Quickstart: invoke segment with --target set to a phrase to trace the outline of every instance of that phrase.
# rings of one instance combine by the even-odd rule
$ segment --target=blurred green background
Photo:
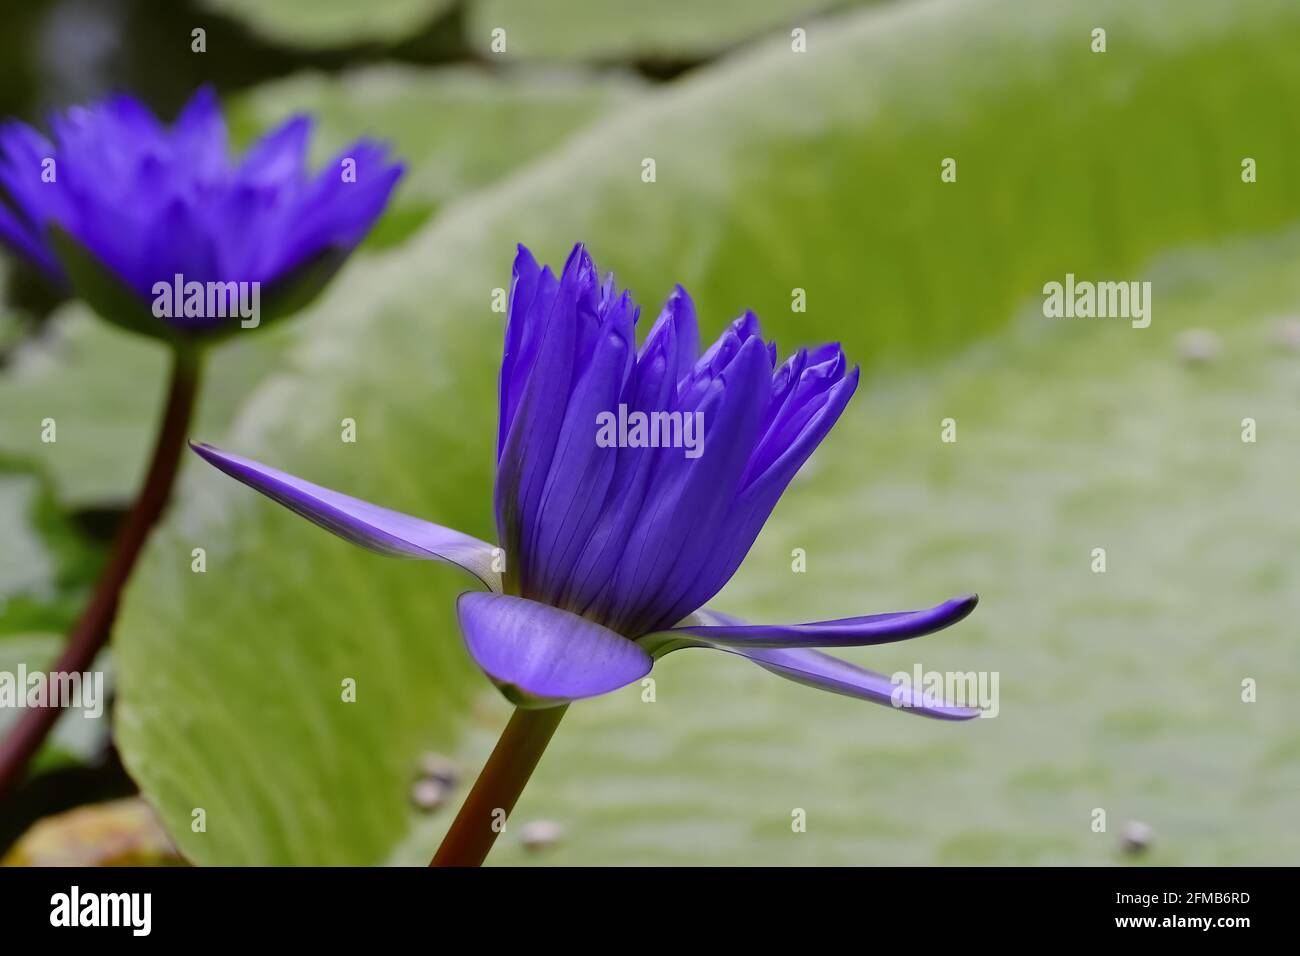
[[[1290,0],[891,0],[660,0],[396,0],[386,3],[61,1],[16,9],[0,47],[2,113],[28,117],[122,87],[170,116],[200,82],[216,83],[240,144],[298,109],[319,115],[319,156],[364,133],[391,140],[410,168],[384,221],[320,302],[293,322],[235,341],[214,355],[195,436],[330,486],[490,538],[496,374],[504,317],[490,308],[519,241],[555,263],[580,239],[652,317],[676,281],[694,294],[707,336],[750,307],[784,348],[836,338],[864,369],[864,384],[839,426],[794,483],[718,607],[758,621],[812,620],[925,605],[977,590],[982,604],[960,627],[917,642],[845,654],[873,670],[998,671],[998,717],[952,726],[802,689],[728,656],[685,651],[659,664],[653,704],[635,686],[571,709],[490,861],[568,864],[1274,864],[1300,861],[1293,809],[1300,788],[1299,513],[1295,483],[1300,365],[1299,5]],[[462,651],[451,608],[463,581],[449,568],[377,558],[326,535],[193,460],[131,586],[108,655],[117,700],[112,722],[65,718],[28,785],[0,808],[4,843],[45,815],[141,789],[188,860],[201,864],[426,863],[509,711]],[[85,594],[144,464],[164,383],[165,356],[44,291],[24,267],[6,260],[0,291],[0,667],[47,665]],[[1153,324],[1043,318],[1042,285],[1065,276],[1152,282]],[[411,799],[422,756],[433,750],[460,766],[460,783],[431,811]],[[550,847],[529,852],[519,832],[538,819],[563,828]],[[1155,832],[1145,854],[1124,854],[1121,833],[1134,820]],[[59,442],[40,444],[43,417],[58,420]],[[357,444],[339,441],[341,418],[357,420]],[[207,573],[191,573],[194,547],[207,550]],[[206,29],[207,53],[191,53],[193,28]],[[939,441],[944,418],[957,420],[957,442]],[[807,573],[791,572],[792,549],[807,551]],[[345,677],[357,680],[356,703],[339,701]],[[946,157],[957,160],[957,182],[940,182]],[[1107,572],[1093,573],[1093,548],[1106,548]],[[807,832],[791,832],[793,809],[807,812]]]

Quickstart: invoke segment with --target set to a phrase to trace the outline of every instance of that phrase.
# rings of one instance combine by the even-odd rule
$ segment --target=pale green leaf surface
[[[210,9],[241,21],[262,37],[288,46],[308,49],[351,46],[361,44],[395,44],[418,32],[453,6],[454,0],[384,0],[380,2],[359,2],[355,0],[203,0],[203,4]]]
[[[391,244],[419,226],[428,215],[447,203],[493,182],[529,159],[553,147],[599,115],[633,100],[642,86],[629,77],[574,71],[489,72],[461,67],[426,70],[401,66],[379,66],[352,70],[335,78],[307,72],[261,86],[237,99],[229,117],[237,140],[248,143],[256,132],[271,128],[298,113],[310,113],[315,120],[311,160],[316,169],[363,136],[387,142],[406,167],[386,214],[367,241],[369,247]]]
[[[127,505],[142,479],[167,382],[169,353],[159,342],[112,327],[75,302],[59,309],[38,338],[27,340],[14,353],[0,380],[0,453],[47,473],[61,502],[72,507],[100,504]],[[197,429],[224,427],[257,381],[280,363],[278,352],[283,341],[283,326],[239,335],[212,352],[205,367],[206,383],[199,404]],[[43,441],[46,419],[53,420],[53,441]]]
[[[584,729],[632,704],[621,696],[575,709],[553,755],[557,773],[584,747],[585,813],[571,827],[619,826],[623,848],[660,840],[675,806],[683,823],[664,852],[699,860],[773,859],[754,834],[788,838],[790,806],[754,805],[762,781],[783,772],[804,789],[851,787],[860,800],[905,799],[908,817],[871,817],[871,803],[834,802],[835,828],[865,827],[864,841],[914,840],[913,858],[1043,857],[1072,851],[1071,825],[1086,830],[1098,749],[1056,767],[1003,758],[1020,776],[995,773],[990,735],[1038,734],[1042,753],[1081,731],[1081,707],[1108,748],[1140,747],[1126,720],[1148,728],[1159,708],[1140,697],[1120,713],[1111,690],[1205,691],[1204,675],[1181,685],[1158,668],[1203,665],[1215,633],[1198,632],[1182,665],[1176,629],[1154,659],[1135,649],[1136,631],[1207,588],[1156,576],[1153,592],[1108,576],[1124,600],[1087,600],[1086,554],[1097,525],[1145,550],[1163,544],[1164,525],[1214,539],[1217,525],[1186,526],[1207,486],[1187,485],[1181,503],[1143,471],[1139,489],[1158,510],[1140,535],[1130,504],[1105,497],[1107,452],[1130,464],[1126,435],[1084,426],[1050,395],[1070,354],[1065,335],[1031,353],[997,339],[979,388],[961,393],[962,458],[935,459],[940,400],[961,382],[904,372],[997,333],[1048,279],[1076,274],[1137,277],[1158,251],[1211,237],[1276,228],[1300,215],[1300,186],[1281,174],[1241,184],[1240,157],[1277,169],[1299,121],[1258,96],[1300,93],[1300,9],[1282,2],[1037,5],[975,1],[916,3],[843,20],[827,30],[817,57],[792,55],[783,40],[696,77],[593,129],[342,280],[294,333],[293,367],[258,387],[221,445],[349,493],[491,538],[490,483],[502,317],[490,310],[493,289],[507,285],[512,242],[523,240],[554,263],[581,237],[653,313],[675,280],[692,289],[709,333],[749,305],[785,345],[836,337],[871,370],[894,369],[897,391],[861,399],[793,495],[813,512],[783,510],[761,549],[727,597],[728,610],[758,619],[900,609],[973,588],[986,594],[976,617],[924,646],[927,665],[1004,668],[1004,717],[954,729],[792,688],[743,663],[684,652],[664,662],[655,719],[584,741]],[[470,695],[480,688],[454,633],[455,573],[361,553],[191,461],[178,506],[153,543],[119,620],[120,738],[127,763],[188,857],[202,863],[365,863],[432,852],[435,836],[413,828],[406,797],[420,750],[449,744]],[[1224,740],[1241,668],[1216,673],[1222,698],[1193,698],[1205,737],[1171,743],[1172,780],[1161,793],[1178,819],[1196,821],[1185,783],[1204,778],[1188,751]],[[1148,339],[1087,331],[1092,367],[1121,381],[1114,395],[1093,377],[1079,383],[1121,402],[1123,382],[1161,384],[1153,370],[1120,363],[1170,362],[1158,327]],[[1017,414],[1072,421],[1067,472],[1040,456]],[[804,541],[833,555],[833,586],[792,581],[788,549]],[[1063,692],[1084,684],[1093,656],[1133,676],[1062,706]],[[1071,494],[1102,509],[1075,542],[1042,523],[1079,508]],[[1178,404],[1150,395],[1148,428],[1182,429]],[[1110,26],[1112,54],[1089,54],[1087,34],[1100,17]],[[1239,623],[1269,636],[1280,615],[1265,603]],[[939,183],[942,157],[961,157],[958,184]],[[872,729],[867,755],[845,725],[852,719]],[[208,547],[208,573],[190,573],[189,550]],[[952,801],[977,774],[978,809]],[[811,831],[783,860],[820,853]],[[1022,817],[1009,851],[989,836]],[[1265,777],[1236,806],[1272,800]],[[790,314],[791,289],[807,289],[809,312]],[[207,833],[189,831],[192,807],[208,808]],[[1002,391],[1022,369],[1038,392]],[[1210,445],[1171,445],[1195,465]],[[358,442],[340,442],[341,419],[356,419]],[[357,702],[340,701],[340,680],[357,679]],[[636,816],[652,794],[663,798],[657,818]],[[536,799],[563,800],[542,772]],[[657,182],[641,181],[643,158],[657,159]],[[899,732],[927,746],[881,744]],[[929,789],[908,783],[915,768],[927,770]],[[885,395],[896,395],[894,417],[880,418]],[[1142,550],[1152,566],[1178,553]],[[1040,611],[1017,616],[1016,593]],[[1222,426],[1235,438],[1235,406]]]
[[[470,0],[466,28],[472,45],[492,53],[493,30],[505,30],[506,56],[527,59],[561,60],[582,59],[603,61],[621,57],[680,60],[709,55],[777,28],[813,30],[826,13],[864,3],[860,0],[658,0],[652,3],[634,0]]]
[[[568,713],[492,859],[496,864],[1088,865],[1126,862],[1119,837],[1130,819],[1147,823],[1156,833],[1146,863],[1170,865],[1295,864],[1300,840],[1291,823],[1300,772],[1296,701],[1300,680],[1293,624],[1300,612],[1300,502],[1294,480],[1300,436],[1300,354],[1277,343],[1278,321],[1300,314],[1300,235],[1172,256],[1152,271],[1156,310],[1152,328],[1135,331],[1124,320],[1045,320],[1036,301],[1011,332],[921,377],[869,386],[807,476],[790,491],[733,584],[712,604],[759,621],[790,621],[920,606],[972,589],[982,596],[973,616],[942,635],[842,655],[879,672],[997,672],[999,715],[954,726],[806,690],[720,652],[682,651],[656,665],[654,703],[636,685]],[[1220,336],[1220,357],[1200,368],[1180,359],[1179,336],[1195,328]],[[529,854],[517,834],[533,818],[557,821],[565,834],[551,853]],[[435,836],[418,831],[394,862],[421,863]],[[480,766],[492,741],[479,732],[461,762]],[[957,418],[957,443],[940,442],[940,421]],[[1257,443],[1242,442],[1242,417],[1257,420]],[[807,573],[791,573],[794,548],[807,550]],[[1095,547],[1106,548],[1107,572],[1092,572]],[[1092,832],[1094,807],[1106,810],[1106,833]],[[806,812],[807,832],[791,831],[793,809]],[[1244,703],[1242,681],[1257,682],[1257,701]]]

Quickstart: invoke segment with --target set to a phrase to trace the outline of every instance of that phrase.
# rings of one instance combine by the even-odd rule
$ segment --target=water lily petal
[[[592,606],[627,547],[628,536],[639,516],[659,449],[644,447],[621,447],[616,450],[615,470],[607,490],[599,519],[585,542],[563,590],[553,603],[584,613]],[[681,360],[677,327],[671,321],[658,326],[639,353],[635,370],[621,398],[631,413],[647,414],[669,406],[676,393],[678,364]]]
[[[197,90],[178,116],[172,128],[172,142],[179,159],[189,165],[197,179],[206,185],[224,178],[228,164],[226,127],[214,87],[205,86]]]
[[[279,215],[271,220],[279,225],[279,236],[270,259],[264,266],[268,274],[261,279],[270,282],[298,268],[324,249],[352,250],[362,240],[381,213],[405,168],[403,164],[390,162],[386,145],[368,140],[361,140],[350,145],[329,161],[303,189],[278,208]],[[354,178],[344,179],[340,173],[346,162]]]
[[[239,162],[236,173],[241,185],[251,186],[262,185],[272,186],[281,181],[299,181],[305,178],[307,171],[307,151],[313,125],[312,117],[298,113],[264,135],[252,144]]]
[[[817,411],[807,422],[803,430],[765,471],[743,488],[728,515],[727,525],[713,539],[710,560],[689,578],[679,578],[677,584],[681,590],[675,602],[664,615],[663,621],[676,621],[703,605],[719,592],[739,567],[789,482],[834,425],[855,391],[859,377],[859,369],[855,368],[820,397]]]
[[[896,683],[885,676],[808,647],[744,647],[701,639],[697,634],[715,628],[720,632],[737,633],[750,625],[733,615],[706,608],[694,613],[682,630],[692,632],[674,636],[673,630],[639,640],[656,659],[676,650],[692,647],[703,647],[727,652],[748,659],[774,674],[812,688],[894,707],[937,719],[966,720],[979,716],[979,709],[954,705],[907,683]],[[947,623],[961,619],[973,609],[976,599],[972,594],[969,598],[948,602],[938,608],[956,605],[961,612]],[[906,619],[912,615],[932,614],[936,610],[877,615],[867,618],[845,619],[851,621]],[[822,622],[822,626],[840,624],[844,622]]]
[[[545,604],[510,595],[470,592],[460,595],[457,610],[465,642],[472,657],[511,701],[523,707],[546,707],[607,693],[641,678],[650,671],[653,661],[649,654],[636,643],[586,618]]]
[[[558,288],[558,281],[548,268],[540,268],[528,248],[520,244],[517,248],[507,318],[503,356],[499,384],[499,412],[497,456],[499,460],[532,365],[543,330],[543,317],[549,317],[551,303]]]
[[[520,397],[499,460],[494,498],[499,538],[520,577],[521,585],[526,591],[531,570],[525,558],[531,554],[541,498],[572,391],[577,360],[576,344],[582,336],[581,325],[594,318],[587,314],[596,280],[595,271],[586,249],[579,244],[571,253],[554,296],[548,303],[547,314],[537,334],[535,352],[521,388],[516,382]]]
[[[702,414],[700,454],[692,458],[681,448],[660,448],[639,516],[597,609],[597,616],[614,624],[620,632],[637,635],[674,623],[681,616],[667,617],[664,612],[675,606],[684,586],[700,576],[700,567],[712,550],[726,522],[766,404],[766,389],[772,374],[767,350],[761,339],[753,335],[731,351],[731,359],[712,382],[697,410]],[[719,360],[730,349],[719,349],[715,360]]]
[[[573,567],[602,512],[600,507],[613,480],[618,454],[616,447],[601,447],[595,438],[601,413],[615,414],[619,398],[632,366],[635,348],[634,315],[627,293],[608,311],[584,370],[577,379],[557,440],[553,464],[541,497],[529,554],[523,557],[536,570],[529,583],[537,597],[558,595],[572,576]]]
[[[7,245],[16,250],[42,269],[52,281],[62,282],[62,274],[57,261],[42,243],[39,233],[6,205],[3,197],[2,184],[0,184],[0,245]]]
[[[966,720],[979,716],[979,709],[950,704],[907,683],[896,683],[886,676],[857,666],[816,650],[806,649],[719,648],[750,660],[777,676],[817,689],[893,707],[908,712],[942,720]]]
[[[190,442],[194,451],[220,470],[323,528],[357,545],[385,555],[447,561],[470,573],[495,592],[501,589],[500,574],[493,569],[494,546],[454,530],[372,504],[308,482],[281,471],[203,443]]]
[[[215,275],[217,244],[208,230],[208,224],[195,207],[183,196],[175,196],[164,205],[155,221],[145,230],[134,267],[128,278],[146,307],[154,296],[154,285],[159,282],[171,284],[178,273],[184,277]],[[195,328],[227,320],[214,317],[187,317],[181,314],[172,316],[171,323],[182,328]]]
[[[674,383],[682,381],[689,375],[699,351],[699,335],[694,304],[687,291],[679,284],[673,290],[647,336],[638,356],[638,361],[652,354],[661,337],[671,336],[671,345],[668,350],[671,377]]]
[[[970,614],[978,602],[977,595],[966,595],[923,610],[886,613],[794,625],[758,625],[742,623],[698,622],[691,620],[668,631],[664,635],[692,635],[713,646],[743,648],[802,648],[863,646],[895,642],[926,635],[955,624]]]

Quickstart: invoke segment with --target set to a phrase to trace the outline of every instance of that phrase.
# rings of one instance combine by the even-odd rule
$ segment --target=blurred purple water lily
[[[157,338],[170,346],[171,370],[153,452],[140,491],[114,537],[108,560],[55,665],[56,673],[83,673],[108,641],[120,597],[151,530],[167,504],[202,378],[204,345],[235,330],[254,328],[303,308],[321,290],[378,219],[402,170],[379,144],[359,140],[313,177],[305,164],[311,120],[296,116],[265,136],[235,162],[229,155],[224,121],[214,91],[204,87],[190,100],[172,126],[163,125],[140,101],[122,94],[88,107],[77,107],[51,117],[51,140],[18,120],[0,123],[0,240],[57,285],[71,290],[102,317],[129,330]],[[60,714],[62,704],[30,709],[0,741],[0,798],[17,785]]]
[[[195,451],[219,469],[341,537],[383,554],[447,561],[474,575],[488,590],[461,594],[457,613],[470,655],[510,700],[522,707],[548,707],[609,692],[644,677],[657,657],[682,648],[713,648],[748,658],[774,674],[814,687],[943,719],[965,719],[978,715],[817,650],[901,641],[936,631],[965,618],[977,603],[972,594],[927,609],[792,625],[753,625],[703,607],[734,574],[788,483],[836,422],[859,381],[836,343],[797,352],[778,366],[775,345],[764,341],[752,312],[738,319],[700,355],[694,307],[685,290],[677,287],[639,350],[633,333],[639,312],[608,276],[603,283],[583,246],[575,247],[558,279],[521,246],[515,263],[501,376],[495,507],[501,549],[467,535],[347,496],[204,444],[192,443]],[[598,416],[622,406],[631,412],[701,413],[707,440],[696,458],[677,447],[604,447],[596,439]]]
[[[223,298],[256,290],[260,323],[298,310],[319,291],[375,223],[403,169],[388,159],[386,146],[364,140],[354,143],[314,175],[309,175],[306,156],[312,121],[304,115],[292,118],[260,139],[235,163],[230,158],[224,121],[213,90],[200,88],[169,128],[137,100],[125,94],[52,116],[50,140],[19,120],[0,124],[0,240],[36,266],[53,282],[72,289],[103,317],[135,331],[172,340],[227,333],[241,324]],[[158,309],[161,282],[186,294],[185,302],[174,296],[166,309]],[[203,291],[203,309],[191,293]]]

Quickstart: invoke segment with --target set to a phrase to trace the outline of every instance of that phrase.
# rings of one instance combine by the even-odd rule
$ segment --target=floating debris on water
[[[520,839],[525,848],[531,852],[536,852],[549,848],[558,842],[563,837],[563,828],[559,823],[549,820],[536,820],[524,824],[520,830]]]
[[[1148,824],[1138,821],[1130,821],[1125,826],[1121,836],[1122,847],[1125,852],[1132,855],[1144,853],[1150,846],[1153,839],[1153,830]]]
[[[449,788],[454,787],[458,781],[459,773],[457,766],[447,757],[437,752],[427,752],[421,755],[419,762],[419,773],[421,777],[434,779],[440,781]]]
[[[446,801],[450,788],[441,781],[431,777],[417,779],[411,790],[411,800],[414,806],[419,810],[426,813],[433,812]]]
[[[1291,351],[1300,352],[1300,317],[1290,316],[1278,320],[1275,329],[1275,337],[1278,344]]]
[[[1218,358],[1221,348],[1221,341],[1215,333],[1202,329],[1191,329],[1180,334],[1177,341],[1177,348],[1180,359],[1187,364],[1205,364]]]

